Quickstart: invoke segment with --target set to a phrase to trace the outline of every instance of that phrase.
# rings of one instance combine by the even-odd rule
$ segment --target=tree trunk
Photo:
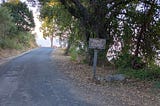
[[[51,48],[53,48],[53,34],[50,39],[51,43]]]
[[[139,35],[137,40],[135,53],[135,57],[138,57],[139,52],[140,48],[140,45],[143,33],[144,29],[143,31],[143,26],[142,28]]]
[[[71,43],[69,41],[67,47],[67,48],[65,52],[65,55],[68,55],[70,47],[71,47]]]

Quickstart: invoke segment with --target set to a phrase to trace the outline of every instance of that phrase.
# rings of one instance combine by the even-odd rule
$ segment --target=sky
[[[38,10],[37,7],[30,7],[30,8],[33,12],[35,24],[36,25],[35,29],[33,33],[37,34],[35,35],[36,41],[39,46],[45,47],[49,47],[50,45],[50,39],[48,38],[44,39],[43,36],[42,32],[40,31],[41,23],[38,18],[39,14],[40,14],[39,11],[36,10]]]
[[[30,10],[33,11],[34,18],[35,24],[36,26],[34,31],[32,32],[35,33],[36,43],[37,41],[38,46],[45,47],[49,47],[50,45],[50,39],[48,38],[44,39],[43,36],[42,32],[40,31],[41,23],[38,18],[39,14],[40,15],[39,11],[38,6],[33,7],[29,6]],[[27,0],[21,0],[23,2]]]

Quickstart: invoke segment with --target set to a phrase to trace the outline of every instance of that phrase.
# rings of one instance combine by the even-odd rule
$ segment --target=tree
[[[159,42],[160,32],[159,34],[160,20],[159,16],[160,10],[160,6],[159,1],[155,0],[100,0],[92,0],[88,1],[84,0],[48,0],[46,1],[42,0],[38,0],[42,3],[43,7],[44,5],[49,3],[50,2],[60,2],[60,4],[64,6],[64,9],[68,11],[72,16],[76,20],[78,21],[81,27],[78,29],[84,31],[83,35],[85,39],[87,44],[88,44],[89,38],[103,38],[107,40],[106,49],[107,52],[110,47],[110,46],[114,44],[114,38],[119,39],[123,45],[121,53],[117,54],[123,55],[128,54],[132,55],[133,59],[131,59],[132,66],[134,69],[136,62],[135,63],[136,58],[141,58],[141,61],[148,63],[155,58],[155,50],[159,49]]]
[[[41,12],[40,16],[41,20],[44,24],[41,26],[43,27],[45,23],[45,27],[48,23],[48,26],[52,26],[52,29],[54,29],[52,33],[54,33],[54,34],[55,35],[60,37],[60,39],[64,39],[68,38],[69,39],[69,38],[68,34],[70,33],[71,27],[71,26],[73,27],[72,21],[74,20],[70,14],[64,7],[64,6],[59,3],[61,2],[53,1],[51,2],[45,3],[41,9],[40,14]],[[46,32],[44,28],[43,29],[44,34],[42,35],[46,36],[46,35],[45,32]],[[68,42],[68,48],[70,48],[70,42]],[[47,36],[49,36],[53,35],[53,34],[48,34]],[[46,29],[48,29],[47,27]],[[69,40],[67,40],[69,41],[71,40]]]
[[[55,35],[55,31],[56,33],[57,28],[54,22],[54,20],[50,21],[49,21],[47,17],[43,20],[42,24],[41,29],[43,33],[43,37],[46,38],[46,37],[50,37],[51,45],[52,48],[53,46],[53,38]]]
[[[159,30],[160,24],[160,19],[158,16],[158,15],[160,11],[160,6],[157,0],[152,0],[148,1],[141,1],[133,2],[133,3],[126,6],[128,8],[124,10],[123,11],[123,18],[121,18],[121,25],[123,29],[122,32],[122,38],[124,45],[122,52],[123,52],[122,55],[128,53],[131,55],[133,55],[131,61],[133,69],[134,68],[136,68],[142,64],[137,61],[137,58],[141,58],[142,63],[146,62],[145,63],[149,64],[151,61],[152,63],[155,59],[156,50],[160,49],[159,47],[160,43],[159,40],[160,34],[158,28]]]
[[[17,49],[22,49],[24,47],[30,47],[32,42],[33,45],[34,41],[34,38],[30,31],[34,28],[33,14],[32,13],[27,7],[27,5],[23,3],[18,0],[10,0],[7,2],[3,2],[3,3],[0,7],[0,22],[1,20],[0,27],[0,48],[6,49],[4,48]]]
[[[2,5],[3,7],[7,7],[11,12],[11,16],[13,17],[13,22],[17,24],[14,25],[16,25],[19,31],[28,31],[32,30],[35,26],[33,15],[32,13],[28,8],[26,4],[21,2],[18,0],[16,0],[16,3],[15,0],[11,0],[10,2],[7,2]]]

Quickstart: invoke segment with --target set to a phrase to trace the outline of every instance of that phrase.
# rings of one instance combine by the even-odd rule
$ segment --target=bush
[[[155,88],[160,89],[160,81],[155,81],[154,86]]]
[[[77,60],[78,52],[76,49],[76,47],[72,47],[69,52],[71,57],[71,60],[76,61]]]
[[[115,63],[118,69],[119,68],[132,68],[138,70],[138,69],[142,69],[146,67],[146,64],[141,57],[135,57],[134,55],[128,54],[124,54],[120,56],[119,56],[116,61]]]
[[[129,54],[126,54],[119,56],[117,60],[115,62],[116,67],[121,68],[131,68],[132,66],[131,62],[132,60],[132,56]]]
[[[4,49],[6,48],[13,49],[21,49],[22,47],[22,45],[21,44],[17,42],[17,39],[13,39],[7,38],[6,39],[0,40],[0,47]]]
[[[7,38],[7,37],[4,39],[0,39],[0,48],[6,49],[4,48],[15,49],[20,49],[33,46],[33,42],[35,42],[34,36],[29,33],[24,32],[20,32],[15,36],[13,37],[15,38]]]
[[[129,68],[125,69],[121,69],[123,68],[119,69],[119,71],[117,72],[122,73],[126,75],[131,78],[138,78],[142,80],[156,80],[160,78],[160,67],[156,66],[154,67],[153,67],[142,69],[137,70]]]
[[[81,62],[85,61],[84,60],[85,53],[83,48],[82,50],[80,47],[79,47],[75,45],[71,47],[69,51],[70,57],[71,55],[71,60]]]
[[[17,36],[18,42],[21,44],[25,47],[30,47],[29,41],[30,43],[31,37],[32,35],[28,33],[24,32],[19,32]]]

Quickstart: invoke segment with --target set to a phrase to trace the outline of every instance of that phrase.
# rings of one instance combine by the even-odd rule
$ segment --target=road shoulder
[[[61,71],[71,78],[77,87],[84,91],[84,98],[85,96],[87,100],[91,102],[94,100],[100,105],[121,106],[159,106],[160,102],[160,97],[159,93],[154,94],[153,91],[153,90],[148,83],[141,81],[134,80],[128,81],[124,83],[119,82],[109,83],[96,83],[91,80],[92,76],[92,67],[84,64],[81,64],[71,61],[70,56],[64,56],[63,54],[63,50],[59,49],[58,49],[53,52],[53,58],[54,62],[59,69]],[[105,74],[110,73],[111,73],[110,69],[106,69],[98,68],[98,72]]]
[[[19,50],[11,49],[13,50],[10,49],[0,50],[0,65],[1,65],[15,58],[23,55],[27,53],[32,51],[33,50],[38,49],[36,48],[30,48],[23,50]]]

